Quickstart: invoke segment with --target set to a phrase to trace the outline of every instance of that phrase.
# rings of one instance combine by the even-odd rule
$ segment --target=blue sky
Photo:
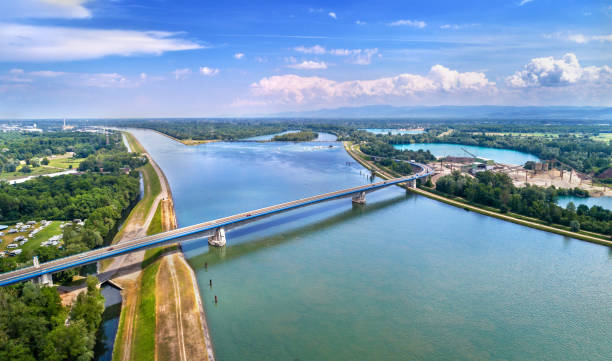
[[[439,1],[374,1],[327,2],[315,1],[286,2],[166,0],[23,0],[0,2],[0,118],[55,117],[120,117],[258,115],[290,110],[305,110],[374,104],[409,105],[612,105],[612,1],[537,0]]]

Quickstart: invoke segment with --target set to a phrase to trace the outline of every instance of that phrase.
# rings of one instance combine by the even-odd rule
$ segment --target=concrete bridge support
[[[35,283],[47,286],[53,286],[52,276],[49,274],[44,274],[44,275],[37,277],[34,279],[34,283]],[[40,264],[37,256],[33,256],[33,264],[35,268],[39,268]]]
[[[215,229],[214,235],[210,236],[208,240],[209,245],[218,247],[222,247],[226,245],[226,238],[225,231],[223,227],[222,227]]]
[[[416,185],[416,179],[412,179],[414,180],[411,180],[406,183],[407,185],[407,187],[412,188],[417,188]]]
[[[352,197],[352,202],[356,204],[365,204],[366,202],[366,193],[364,192],[360,192]]]

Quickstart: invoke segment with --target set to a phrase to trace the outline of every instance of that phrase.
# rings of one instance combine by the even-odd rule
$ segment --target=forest
[[[74,152],[74,158],[84,158],[102,149],[111,149],[116,147],[116,142],[111,142],[107,144],[105,135],[93,133],[75,132],[52,132],[40,134],[24,134],[16,132],[0,133],[0,171],[1,172],[14,172],[19,166],[19,161],[25,161],[27,165],[38,166],[38,161],[33,158],[43,158],[55,155],[62,155],[68,152]]]
[[[297,132],[293,132],[284,134],[275,135],[272,139],[272,141],[281,141],[300,142],[311,141],[317,138],[318,133],[310,131],[301,131]]]
[[[487,171],[477,173],[475,178],[467,176],[456,171],[451,175],[443,176],[437,180],[435,189],[444,194],[461,197],[474,204],[494,207],[499,209],[502,213],[511,212],[539,219],[549,224],[558,224],[570,227],[574,231],[585,230],[612,236],[612,212],[599,206],[588,207],[584,205],[575,206],[572,202],[565,208],[556,205],[557,197],[562,195],[589,196],[585,191],[578,189],[558,189],[554,187],[545,188],[531,185],[519,188],[514,186],[510,177],[506,174]]]
[[[29,361],[92,360],[96,338],[96,333],[101,322],[104,309],[104,299],[97,287],[97,279],[91,276],[87,280],[87,291],[79,294],[75,302],[70,306],[63,306],[56,288],[42,287],[30,282],[26,282],[13,286],[0,288],[0,352],[0,360],[15,361]]]
[[[416,151],[408,150],[400,150],[396,149],[390,144],[377,140],[373,140],[361,145],[360,148],[363,153],[372,156],[405,160],[414,160],[420,163],[427,163],[435,160],[436,158],[428,151],[420,150]]]

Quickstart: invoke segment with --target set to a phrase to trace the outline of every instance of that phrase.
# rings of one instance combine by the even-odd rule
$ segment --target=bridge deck
[[[433,174],[433,170],[427,166],[419,163],[409,162],[415,166],[422,168],[420,172],[414,175],[403,177],[336,191],[263,208],[189,226],[162,233],[133,240],[110,246],[100,248],[43,263],[38,268],[30,267],[0,274],[0,286],[7,285],[37,277],[48,273],[52,273],[124,254],[167,243],[174,243],[194,237],[195,235],[203,237],[211,235],[214,230],[220,227],[234,228],[241,224],[246,223],[275,214],[310,205],[326,201],[350,196],[364,192],[372,192],[386,187],[429,176]]]

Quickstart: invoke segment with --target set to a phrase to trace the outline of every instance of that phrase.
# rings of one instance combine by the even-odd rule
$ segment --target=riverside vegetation
[[[40,177],[15,185],[0,182],[0,217],[4,222],[37,219],[60,220],[85,219],[84,225],[68,224],[63,229],[63,247],[42,247],[26,250],[18,257],[0,258],[0,271],[4,272],[31,264],[32,256],[37,255],[42,262],[93,249],[112,239],[117,228],[117,223],[129,210],[139,195],[139,183],[138,172],[126,173],[119,168],[132,168],[146,163],[146,159],[136,154],[126,153],[121,138],[113,135],[109,144],[104,140],[104,146],[99,148],[82,161],[79,168],[83,173],[50,178]],[[0,315],[0,360],[91,360],[94,355],[93,350],[104,307],[104,301],[97,286],[97,279],[90,276],[87,280],[87,292],[79,294],[73,304],[66,307],[62,306],[57,289],[39,286],[28,282],[0,288],[0,307],[4,310]],[[54,282],[69,283],[80,270],[77,268],[53,274]],[[99,135],[87,134],[95,138]]]

